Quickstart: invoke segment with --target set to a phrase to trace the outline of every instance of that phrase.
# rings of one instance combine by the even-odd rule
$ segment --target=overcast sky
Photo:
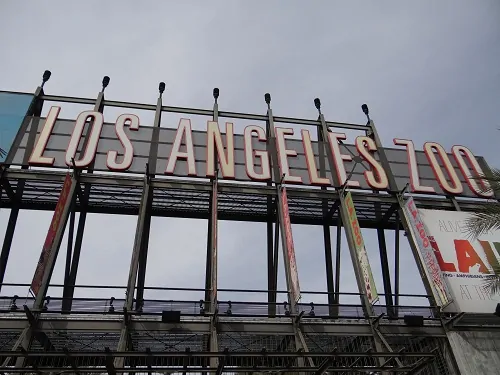
[[[263,1],[98,1],[72,2],[64,1],[26,2],[3,0],[0,5],[0,90],[33,92],[40,83],[43,70],[51,69],[52,77],[46,86],[46,94],[96,97],[104,74],[112,77],[105,98],[133,102],[156,103],[158,82],[166,81],[165,105],[212,108],[212,87],[220,87],[220,110],[265,113],[264,93],[271,92],[275,116],[316,118],[313,98],[320,97],[327,120],[364,123],[360,105],[367,102],[384,145],[391,146],[394,137],[412,139],[420,150],[425,141],[438,141],[448,150],[455,144],[464,144],[498,168],[497,150],[499,138],[498,103],[500,95],[500,3],[496,0],[467,1],[463,0],[436,1]],[[199,220],[165,219],[154,218],[152,226],[146,283],[150,286],[187,287],[203,288],[206,245],[206,222]],[[77,284],[125,285],[128,275],[136,218],[89,215]],[[219,288],[267,288],[265,224],[231,223],[221,222],[219,239]],[[26,283],[31,281],[52,213],[21,212],[4,281]],[[325,269],[321,227],[292,226],[302,290],[326,291]],[[401,293],[424,293],[423,288],[407,245],[402,247]],[[347,248],[343,247],[341,291],[357,292]],[[383,290],[375,236],[367,231],[365,237],[378,289]],[[199,300],[200,294],[147,293],[145,297],[166,299],[177,298]],[[65,243],[61,249],[53,279],[54,284],[63,282]],[[80,291],[78,295],[123,296],[123,291]],[[6,228],[9,212],[3,208],[0,213],[0,227]],[[61,117],[74,117],[80,110],[63,108]],[[178,117],[173,116],[163,121],[163,126],[177,126]],[[118,112],[105,112],[106,121],[114,121]],[[284,289],[282,262],[280,258],[280,289]],[[142,123],[150,124],[150,117],[141,115]],[[322,299],[304,295],[304,302]],[[241,296],[264,301],[266,296]],[[26,296],[27,287],[15,291]],[[388,245],[393,245],[393,234],[389,234]],[[235,121],[236,130],[243,128]]]

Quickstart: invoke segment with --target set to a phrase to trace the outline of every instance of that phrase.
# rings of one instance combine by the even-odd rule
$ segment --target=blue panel
[[[33,99],[34,95],[30,94],[26,94],[4,93],[0,92],[0,162],[4,162],[9,151],[14,141],[18,131],[25,117],[31,103]]]

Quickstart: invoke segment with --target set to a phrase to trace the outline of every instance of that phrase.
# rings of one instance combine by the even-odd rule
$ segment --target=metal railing
[[[290,307],[286,301],[286,291],[276,291],[278,298],[281,302],[271,303],[263,300],[267,299],[268,290],[234,289],[218,289],[218,294],[226,297],[218,300],[217,313],[222,316],[257,317],[270,317],[269,307],[274,305],[275,317],[282,317],[297,315],[290,311]],[[124,293],[125,287],[120,286],[109,286],[79,285],[75,286],[75,290],[91,290],[85,295],[105,294],[110,297],[73,297],[71,311],[63,311],[62,285],[54,284],[49,287],[51,291],[61,291],[55,295],[46,297],[42,312],[53,313],[92,314],[123,314],[125,298],[115,298],[114,293]],[[141,301],[134,301],[134,310],[127,313],[139,315],[161,315],[163,311],[179,311],[184,316],[202,316],[207,315],[205,308],[208,302],[204,300],[205,289],[183,288],[145,287],[146,294],[168,295],[177,297],[168,299],[146,298]],[[315,301],[320,300],[327,300],[328,292],[315,292],[303,291],[301,300],[297,305],[297,313],[302,314],[302,318],[339,318],[362,319],[366,317],[361,304],[353,303],[346,303],[330,304]],[[23,284],[3,283],[4,287],[0,296],[0,313],[7,313],[23,312],[23,305],[31,307],[35,300],[33,296],[22,297],[20,292],[25,293],[30,284]],[[383,304],[374,304],[373,309],[376,316],[381,314],[390,315],[395,310],[400,318],[406,315],[420,315],[427,319],[435,319],[435,307],[423,305],[422,299],[427,299],[426,295],[403,295],[398,296],[419,302],[419,304],[409,304],[393,307]],[[341,296],[347,297],[354,301],[359,298],[359,293],[340,293]],[[100,294],[94,291],[100,289]]]

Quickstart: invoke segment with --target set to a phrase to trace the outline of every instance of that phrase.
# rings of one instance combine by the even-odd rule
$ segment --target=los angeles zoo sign
[[[73,159],[77,167],[85,168],[93,163],[94,170],[139,173],[144,173],[152,146],[157,144],[156,169],[152,173],[188,177],[213,177],[215,173],[215,153],[218,154],[221,178],[245,181],[266,181],[271,178],[270,157],[267,146],[266,132],[263,127],[252,125],[246,126],[242,134],[235,134],[233,122],[226,122],[223,130],[216,121],[207,121],[206,131],[194,131],[190,119],[180,119],[177,128],[159,128],[157,140],[153,139],[153,127],[141,125],[138,116],[131,114],[122,114],[112,123],[105,123],[103,114],[93,111],[81,112],[76,120],[59,119],[60,107],[55,106],[50,108],[46,118],[38,122],[38,136],[34,147],[29,156],[29,164],[34,166],[63,167],[71,166]],[[491,192],[484,193],[487,182],[475,180],[472,176],[480,175],[487,166],[483,158],[476,156],[466,146],[454,145],[449,153],[437,142],[425,142],[422,151],[417,151],[412,141],[403,139],[394,139],[394,144],[399,148],[385,148],[389,165],[400,189],[409,182],[414,193],[491,197]],[[327,158],[325,152],[320,153],[317,141],[313,141],[309,129],[300,129],[299,139],[293,128],[275,126],[276,142],[281,170],[286,176],[284,182],[294,184],[332,186]],[[328,141],[331,147],[335,171],[343,185],[346,181],[348,173],[353,170],[352,178],[346,183],[351,188],[383,190],[388,189],[387,174],[379,160],[377,147],[372,139],[363,135],[355,138],[353,144],[345,144],[346,134],[333,131],[328,133]],[[29,130],[27,130],[10,164],[21,164],[26,148]],[[355,164],[352,159],[358,155],[363,162]],[[83,150],[83,137],[86,133],[88,140]],[[321,164],[325,165],[325,173],[320,173]],[[88,122],[93,125],[85,132]]]

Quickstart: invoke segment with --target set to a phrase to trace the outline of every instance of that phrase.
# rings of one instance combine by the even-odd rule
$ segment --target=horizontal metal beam
[[[154,104],[146,104],[108,100],[103,100],[104,107],[112,107],[144,110],[155,111],[157,106]],[[212,117],[213,115],[213,110],[182,107],[166,106],[162,106],[162,112],[176,113]],[[73,103],[94,105],[96,99],[70,97],[66,96],[42,95],[41,100],[48,102]],[[248,120],[264,122],[268,120],[267,115],[242,113],[234,112],[219,111],[218,116],[222,118],[226,118]],[[273,117],[274,122],[279,123],[312,126],[317,127],[318,123],[317,120],[283,117]],[[327,127],[355,130],[366,131],[366,125],[337,122],[327,122]]]
[[[142,187],[142,176],[128,176],[124,174],[109,175],[89,174],[83,173],[80,177],[80,182],[105,186]],[[201,179],[191,180],[170,179],[166,178],[152,178],[151,182],[153,189],[174,189],[198,191],[210,191],[211,185],[210,181]],[[10,180],[23,179],[27,181],[60,182],[64,181],[66,171],[43,171],[12,169],[7,169],[4,177]],[[220,191],[224,193],[232,193],[260,195],[276,195],[276,190],[265,185],[242,183],[237,183],[220,181]],[[338,192],[333,190],[321,190],[291,185],[287,187],[287,192],[290,197],[307,197],[313,199],[328,199],[335,201],[338,197]],[[386,203],[390,204],[397,203],[396,198],[388,194],[377,194],[370,191],[358,192],[352,192],[354,202]],[[453,205],[448,198],[439,196],[432,197],[413,195],[418,206],[435,206],[439,208],[453,208]],[[456,199],[464,210],[473,209],[489,203],[487,200]]]
[[[159,358],[196,357],[202,357],[206,358],[227,356],[228,357],[259,358],[262,356],[262,352],[244,351],[210,352],[198,352],[192,351],[186,352],[170,351],[152,351],[148,352],[142,351],[125,351],[121,352],[109,351],[81,351],[65,353],[61,351],[30,351],[22,352],[0,351],[0,357],[9,356],[13,357],[40,358],[56,358],[75,357],[87,357],[104,358],[108,356],[117,357],[140,358],[149,355]],[[379,357],[387,357],[426,358],[433,358],[435,354],[427,352],[406,352],[402,353],[394,352],[340,352],[330,353],[309,351],[309,352],[266,352],[266,356],[272,358],[323,357],[337,357],[344,358],[369,357],[374,358]]]
[[[122,326],[122,319],[102,319],[102,315],[66,319],[58,318],[39,318],[38,327],[39,332],[66,331],[84,331],[88,333],[119,332]],[[289,320],[281,318],[244,319],[219,316],[218,333],[264,334],[293,335],[293,328]],[[333,321],[326,321],[319,319],[315,321],[302,320],[301,328],[305,334],[318,335],[357,336],[367,336],[371,335],[370,325],[368,320],[359,319],[360,323],[352,323],[352,319],[337,319]],[[174,327],[177,333],[209,333],[209,318],[200,317],[192,320],[184,320],[176,324],[164,323],[160,320],[142,319],[134,318],[130,323],[130,329],[137,332],[150,331],[170,333]],[[417,335],[439,337],[445,337],[445,331],[440,325],[428,324],[419,328],[417,333],[413,327],[406,326],[402,321],[388,324],[381,321],[380,326],[386,335]],[[20,318],[12,318],[8,319],[0,319],[0,333],[10,331],[22,331],[26,325],[26,319]]]

